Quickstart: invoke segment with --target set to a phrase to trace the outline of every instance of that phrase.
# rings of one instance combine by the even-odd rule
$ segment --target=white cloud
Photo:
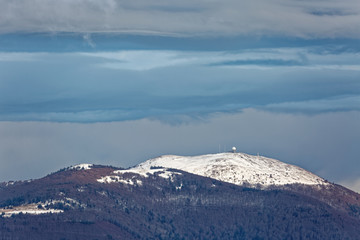
[[[0,33],[19,32],[110,32],[165,35],[183,35],[187,36],[202,35],[269,35],[292,36],[308,38],[341,37],[360,38],[360,5],[358,0],[346,0],[340,1],[334,0],[324,1],[320,0],[310,1],[266,0],[241,1],[235,0],[186,0],[182,1],[152,0],[129,1],[121,0],[106,0],[102,1],[86,0],[59,1],[39,0],[30,1],[22,0],[16,1],[0,0]]]
[[[161,67],[166,67],[185,64],[189,64],[199,58],[194,55],[192,56],[180,56],[183,55],[179,52],[173,51],[145,51],[142,50],[138,51],[130,51],[108,52],[86,53],[80,53],[81,55],[98,58],[103,58],[109,61],[104,63],[99,64],[99,66],[107,68],[116,69],[123,69],[143,71]]]
[[[309,47],[299,48],[279,48],[257,49],[248,49],[240,52],[238,51],[203,51],[199,52],[195,51],[157,50],[130,50],[110,52],[86,52],[64,53],[53,53],[37,52],[33,53],[25,52],[0,52],[0,62],[13,62],[46,61],[53,58],[65,57],[72,58],[79,56],[97,59],[102,59],[97,65],[104,68],[127,70],[144,71],[159,68],[178,66],[207,66],[246,69],[261,69],[265,70],[270,69],[287,67],[303,69],[313,69],[324,70],[328,69],[341,70],[360,71],[360,57],[359,53],[353,52],[342,52],[336,53],[326,52],[316,53],[313,48]],[[95,46],[90,37],[84,37],[89,45]]]
[[[238,51],[231,52],[213,51],[203,52],[156,50],[132,50],[113,52],[99,52],[77,53],[88,57],[105,59],[105,61],[97,65],[101,67],[115,69],[142,71],[165,67],[191,65],[233,68],[250,69],[273,69],[277,67],[288,67],[306,69],[327,69],[360,71],[360,60],[358,53],[352,53],[344,52],[335,54],[331,53],[314,53],[312,48],[289,48],[249,49],[245,51],[237,52]]]

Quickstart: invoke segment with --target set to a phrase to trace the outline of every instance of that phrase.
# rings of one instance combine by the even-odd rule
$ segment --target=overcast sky
[[[158,0],[134,1],[51,0],[19,1],[0,1],[0,181],[37,178],[67,166],[84,162],[128,167],[162,154],[192,155],[219,152],[235,146],[242,152],[263,155],[301,166],[327,179],[360,191],[360,147],[360,4],[358,0],[330,1],[264,0],[241,1],[225,0],[166,1]]]

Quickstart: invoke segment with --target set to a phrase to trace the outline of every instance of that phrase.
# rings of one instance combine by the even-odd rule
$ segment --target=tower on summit
[[[235,153],[236,153],[236,147],[232,147],[232,152]]]

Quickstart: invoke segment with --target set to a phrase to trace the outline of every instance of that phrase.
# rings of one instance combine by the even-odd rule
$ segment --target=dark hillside
[[[141,180],[142,184],[100,183],[95,180],[116,170],[109,167],[98,167],[90,170],[64,170],[38,180],[16,183],[0,189],[0,206],[4,208],[49,201],[48,208],[63,210],[63,213],[52,213],[36,215],[20,214],[9,217],[0,217],[0,239],[150,239],[360,239],[359,201],[355,201],[359,195],[350,191],[346,197],[336,196],[336,188],[325,191],[306,186],[289,186],[285,189],[260,190],[238,186],[175,170],[181,174],[174,174],[172,179],[165,179],[157,173],[146,178],[127,172],[126,178]],[[332,191],[335,200],[329,200]]]

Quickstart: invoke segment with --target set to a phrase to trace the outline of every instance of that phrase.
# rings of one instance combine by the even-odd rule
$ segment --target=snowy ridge
[[[99,179],[97,179],[98,182],[103,183],[109,183],[118,182],[124,184],[140,186],[142,185],[142,181],[133,177],[129,179],[129,178],[123,176],[123,174],[128,173],[133,173],[139,175],[143,177],[150,177],[148,176],[153,175],[156,173],[161,177],[166,179],[170,179],[172,180],[174,175],[181,175],[181,173],[173,172],[174,171],[169,171],[165,168],[153,168],[149,167],[149,169],[137,168],[132,168],[125,170],[117,170],[113,172],[114,175],[109,176],[105,176]]]
[[[197,156],[180,156],[168,155],[149,160],[135,167],[128,170],[133,172],[144,173],[151,171],[153,167],[157,167],[172,168],[203,176],[210,177],[222,181],[240,185],[246,184],[266,186],[275,185],[295,184],[320,185],[324,185],[328,184],[325,180],[299,167],[281,162],[281,161],[261,156],[255,156],[242,153],[221,153],[217,154],[212,154]]]
[[[174,174],[181,175],[181,173],[169,171],[165,168],[161,168],[155,167],[157,168],[151,168],[155,166],[153,166],[148,169],[138,168],[132,168],[125,170],[118,170],[113,172],[116,174],[133,173],[138,174],[144,177],[147,177],[156,173],[160,173],[159,174],[160,177],[168,179],[172,177]]]

